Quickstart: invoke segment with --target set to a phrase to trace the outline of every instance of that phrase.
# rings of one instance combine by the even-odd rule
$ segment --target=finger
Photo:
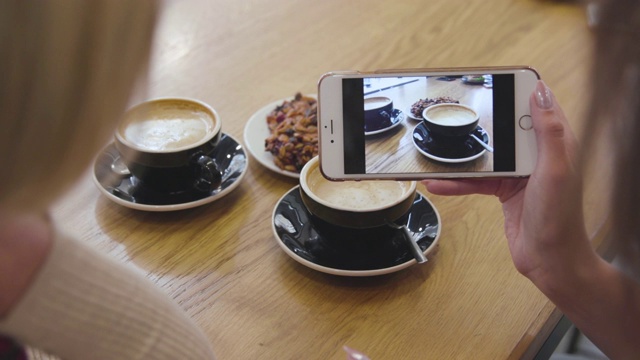
[[[573,135],[570,129],[564,113],[557,103],[555,97],[543,81],[539,81],[534,92],[531,94],[530,103],[534,131],[536,132],[536,143],[537,143],[539,163],[543,163],[560,158],[564,158],[568,150],[568,145],[572,140]]]

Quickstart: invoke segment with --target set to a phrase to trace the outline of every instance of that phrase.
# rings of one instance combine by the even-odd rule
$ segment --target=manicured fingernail
[[[553,100],[552,95],[550,90],[542,80],[539,80],[536,86],[535,93],[535,97],[536,103],[540,108],[545,109],[551,109],[553,106]]]

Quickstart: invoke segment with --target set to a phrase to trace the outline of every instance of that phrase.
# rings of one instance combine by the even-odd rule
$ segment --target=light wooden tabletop
[[[377,277],[345,277],[322,273],[296,262],[280,248],[272,230],[272,212],[279,199],[297,184],[297,179],[278,174],[250,157],[248,170],[237,188],[216,202],[186,210],[161,213],[133,210],[115,203],[99,192],[89,170],[76,187],[55,206],[53,217],[90,244],[120,260],[135,265],[183,307],[207,333],[220,359],[344,359],[343,344],[361,350],[374,359],[508,359],[533,358],[559,318],[557,310],[538,290],[514,269],[503,233],[503,219],[500,204],[494,198],[478,196],[450,198],[428,195],[420,184],[418,189],[434,203],[443,221],[438,248],[427,263]],[[196,98],[213,106],[222,117],[222,131],[244,145],[243,132],[249,117],[263,106],[296,93],[316,94],[318,78],[327,71],[466,66],[527,65],[535,67],[555,94],[579,133],[588,100],[591,36],[582,7],[566,3],[528,0],[466,0],[412,1],[358,0],[288,1],[185,0],[168,1],[159,25],[146,97],[175,96]],[[598,178],[587,185],[586,207],[589,231],[595,235],[605,219]]]

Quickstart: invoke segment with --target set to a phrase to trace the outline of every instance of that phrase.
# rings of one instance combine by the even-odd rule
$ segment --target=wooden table
[[[103,252],[139,268],[188,312],[209,336],[220,359],[344,359],[343,344],[361,350],[374,359],[532,359],[562,314],[527,280],[514,270],[503,233],[503,219],[500,204],[494,198],[478,196],[448,198],[428,195],[443,218],[439,248],[427,264],[382,276],[359,278],[328,275],[303,266],[286,255],[277,244],[272,229],[272,210],[282,195],[297,184],[297,180],[271,172],[252,158],[241,185],[221,200],[189,210],[161,213],[132,210],[114,203],[99,193],[89,173],[54,207],[54,219]],[[291,1],[169,0],[159,25],[146,97],[177,96],[197,98],[212,105],[222,117],[223,131],[242,143],[244,124],[255,111],[271,102],[300,92],[314,94],[320,75],[331,70],[506,65],[530,65],[536,68],[555,93],[578,132],[588,103],[591,38],[582,7],[570,4],[528,0],[472,0],[412,1],[356,0]],[[605,218],[600,191],[602,176],[588,183],[586,205],[589,232],[597,234]]]

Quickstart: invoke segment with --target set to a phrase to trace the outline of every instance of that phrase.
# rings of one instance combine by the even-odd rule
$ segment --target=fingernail
[[[552,95],[550,90],[542,80],[539,80],[536,86],[535,93],[535,99],[536,103],[540,108],[545,109],[551,109],[553,106],[553,100]]]

